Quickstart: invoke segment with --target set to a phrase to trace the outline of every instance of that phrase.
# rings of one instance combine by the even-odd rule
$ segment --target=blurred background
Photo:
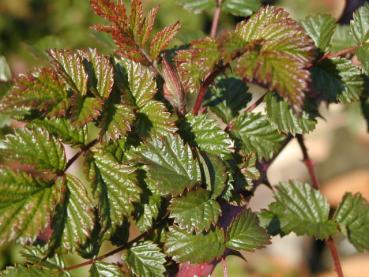
[[[45,50],[49,48],[73,48],[94,47],[105,53],[111,53],[114,47],[109,37],[91,30],[89,26],[102,21],[90,11],[88,0],[0,0],[0,58],[5,57],[10,68],[0,70],[0,85],[4,76],[16,76],[20,73],[28,71],[46,61]],[[323,105],[320,109],[322,116],[315,132],[307,137],[307,142],[312,159],[315,161],[323,192],[333,207],[337,205],[346,191],[361,192],[369,202],[369,135],[358,105],[330,105],[329,108]],[[227,257],[228,276],[235,277],[261,276],[265,277],[290,276],[335,276],[329,254],[324,247],[324,243],[307,238],[290,235],[282,238],[278,237],[274,238],[270,246],[254,253],[245,253],[247,263],[236,257]],[[157,29],[180,19],[183,26],[175,44],[182,44],[203,36],[208,33],[211,25],[212,13],[194,15],[179,7],[174,0],[144,0],[145,9],[160,3],[161,7],[158,20]],[[269,178],[272,184],[289,179],[308,180],[306,169],[301,161],[302,157],[297,143],[293,141],[282,153],[269,171]],[[297,19],[301,19],[310,14],[321,13],[328,13],[340,19],[346,5],[344,0],[282,0],[280,1],[269,1],[285,8]],[[346,277],[369,277],[369,255],[357,253],[353,247],[342,237],[335,237],[342,260],[343,269]],[[6,266],[21,261],[17,249],[12,245],[0,246],[0,270]],[[272,200],[272,193],[261,185],[252,201],[251,208],[256,211],[265,208]],[[221,28],[228,29],[242,19],[229,16],[221,16]],[[220,263],[213,276],[223,276],[223,267]],[[75,272],[75,276],[85,276],[87,268]],[[71,264],[78,262],[77,257],[69,256],[67,262]],[[342,41],[342,47],[351,43]],[[341,40],[338,32],[334,39]],[[347,22],[349,15],[341,20]],[[344,32],[345,26],[339,29]],[[0,117],[0,128],[3,121]],[[105,246],[103,252],[110,246]],[[365,2],[352,0],[351,2]],[[4,92],[2,84],[0,89]]]

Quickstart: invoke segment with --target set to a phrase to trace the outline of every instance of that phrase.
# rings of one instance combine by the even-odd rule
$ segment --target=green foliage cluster
[[[92,10],[107,21],[107,25],[95,25],[94,29],[110,34],[117,46],[117,51],[108,57],[95,49],[73,50],[48,50],[50,64],[29,74],[19,76],[0,103],[1,114],[24,123],[24,127],[12,130],[0,142],[0,245],[11,240],[24,244],[23,254],[27,263],[5,269],[4,276],[71,276],[76,266],[64,266],[63,256],[68,253],[77,253],[90,261],[90,276],[164,276],[176,272],[180,263],[198,264],[218,261],[226,255],[259,249],[270,243],[270,236],[294,233],[324,240],[339,232],[345,235],[359,251],[369,250],[369,205],[362,196],[347,194],[334,214],[323,194],[309,184],[293,181],[278,185],[275,190],[275,202],[257,214],[246,207],[252,193],[260,183],[265,182],[266,169],[292,137],[302,135],[314,130],[318,116],[317,107],[320,102],[344,103],[361,102],[368,120],[369,99],[365,84],[369,73],[369,4],[357,10],[348,34],[356,43],[351,48],[338,54],[333,52],[336,21],[328,15],[311,16],[300,22],[294,21],[284,9],[261,5],[258,0],[246,1],[182,0],[177,2],[196,13],[213,7],[238,16],[251,16],[233,29],[217,37],[207,37],[173,49],[167,47],[180,30],[180,23],[176,22],[153,34],[158,7],[144,15],[141,0],[132,0],[128,6],[123,1],[91,0]],[[113,253],[121,252],[122,263],[105,263],[99,251],[104,240],[118,247]],[[251,105],[253,92],[248,84],[257,84],[265,89],[264,96]],[[78,158],[84,166],[84,176],[74,176],[70,168]],[[130,226],[136,226],[142,234],[128,241]],[[344,54],[357,54],[362,66],[355,65]],[[255,112],[253,107],[261,102],[265,103],[263,112]],[[66,157],[71,148],[76,154],[72,157]],[[235,215],[229,215],[228,210],[239,209]],[[6,70],[0,76],[7,78]]]

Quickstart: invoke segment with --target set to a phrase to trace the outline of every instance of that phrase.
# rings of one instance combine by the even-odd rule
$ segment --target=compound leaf
[[[94,120],[98,118],[99,117],[103,106],[103,102],[101,99],[92,97],[82,97],[78,95],[74,95],[71,100],[73,103],[73,105],[71,109],[71,117],[72,121],[77,127],[81,127]]]
[[[369,251],[369,240],[368,236],[369,228],[369,205],[367,201],[359,194],[354,195],[350,193],[346,193],[335,214],[334,219],[338,224],[341,231],[349,240],[359,251]]]
[[[271,158],[278,149],[281,143],[284,139],[284,136],[280,134],[276,128],[270,123],[266,117],[259,113],[249,113],[238,116],[233,123],[232,131],[235,136],[240,139],[242,143],[241,147],[247,154],[256,153],[259,159],[264,158]]]
[[[164,28],[164,29],[155,34],[155,35],[151,42],[150,49],[150,55],[152,59],[156,59],[159,55],[161,51],[162,51],[167,47],[170,42],[176,35],[181,27],[181,26],[178,20],[177,22]]]
[[[173,198],[171,203],[169,207],[170,212],[170,217],[174,218],[175,222],[183,229],[185,229],[189,232],[195,231],[197,232],[205,230],[209,230],[210,227],[217,222],[221,212],[220,206],[217,201],[210,198],[210,194],[207,190],[199,189],[194,191],[189,192],[185,195],[177,198]]]
[[[226,247],[233,249],[237,251],[252,251],[256,249],[260,249],[269,243],[269,237],[267,233],[259,224],[257,216],[248,208],[235,218],[227,230],[226,237]]]
[[[166,262],[165,256],[157,245],[149,241],[144,241],[146,242],[141,242],[129,248],[126,254],[123,255],[123,259],[127,262],[128,266],[135,275],[136,276],[140,276],[157,277],[164,276],[165,269],[164,265]]]
[[[14,134],[7,135],[3,145],[3,149],[0,149],[0,151],[5,153],[7,158],[16,159],[23,163],[33,165],[42,170],[51,170],[57,172],[63,171],[66,163],[66,159],[63,146],[57,139],[49,134],[45,129],[37,128],[30,129],[17,129]]]
[[[181,229],[177,227],[170,227],[166,239],[164,247],[166,252],[169,256],[172,256],[175,261],[183,263],[184,262],[197,263],[209,262],[216,258],[220,257],[224,253],[225,249],[224,240],[225,240],[223,231],[218,228],[205,234],[204,233],[196,234],[196,235],[189,233],[185,230]]]
[[[171,194],[181,194],[186,188],[190,188],[201,181],[201,176],[199,163],[193,156],[191,148],[183,143],[182,139],[177,135],[168,135],[162,138],[158,137],[154,137],[144,144],[137,154],[144,165],[148,175],[148,180],[150,180],[150,185],[155,187],[153,189],[162,195]]]
[[[290,108],[289,104],[277,95],[273,93],[268,93],[265,99],[266,105],[266,110],[269,121],[282,132],[287,133],[293,134],[291,135],[308,133],[314,129],[317,123],[313,116],[304,111],[303,111],[301,116],[296,115],[294,111]]]
[[[324,52],[330,45],[331,40],[336,28],[336,19],[329,15],[317,15],[313,16],[309,16],[304,19],[301,23],[305,30],[308,34],[313,40],[317,48]]]

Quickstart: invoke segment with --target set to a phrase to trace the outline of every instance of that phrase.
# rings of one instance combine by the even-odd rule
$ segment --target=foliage
[[[300,143],[303,135],[314,130],[319,114],[316,109],[320,102],[356,103],[361,101],[366,116],[368,99],[365,83],[368,77],[369,5],[365,5],[355,14],[349,35],[356,43],[344,51],[345,57],[332,51],[336,46],[336,24],[331,17],[322,15],[308,17],[300,24],[281,8],[261,5],[260,1],[244,1],[182,0],[177,2],[195,13],[215,8],[234,15],[248,17],[231,30],[220,36],[201,38],[175,48],[169,47],[180,29],[180,22],[175,22],[158,32],[153,33],[158,7],[153,8],[145,16],[141,0],[132,0],[129,5],[121,0],[90,0],[93,11],[108,22],[104,25],[95,25],[93,29],[110,34],[116,45],[114,52],[106,56],[95,49],[66,50],[52,49],[48,51],[49,64],[30,73],[15,78],[13,86],[1,99],[0,114],[25,124],[11,131],[0,142],[0,243],[14,242],[33,246],[26,253],[26,263],[5,269],[4,274],[14,276],[68,276],[73,269],[90,263],[90,276],[121,276],[128,271],[133,276],[164,276],[185,263],[214,265],[227,255],[259,249],[270,243],[270,236],[294,233],[324,240],[339,232],[343,233],[360,252],[368,250],[368,204],[362,196],[347,194],[335,213],[319,190],[307,183],[292,181],[280,184],[274,189],[275,201],[268,208],[257,214],[247,208],[251,196],[260,183],[271,185],[267,179],[267,169],[289,141],[296,136]],[[76,253],[90,260],[86,264],[65,266],[61,258],[67,253]],[[98,257],[101,246],[106,240],[119,247],[111,253]],[[10,80],[10,74],[5,62],[1,60],[0,76],[2,83]],[[122,251],[122,264],[100,261],[110,255]],[[76,177],[70,168],[79,159],[85,171]],[[263,96],[250,105],[256,84],[263,88]],[[131,240],[130,225],[138,227],[140,234]],[[354,51],[362,64],[354,65],[350,58]],[[67,155],[71,146],[75,152],[74,156]],[[253,110],[261,103],[266,104],[258,111]]]

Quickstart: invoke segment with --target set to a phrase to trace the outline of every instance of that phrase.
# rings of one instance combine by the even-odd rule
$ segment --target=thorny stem
[[[216,8],[214,12],[212,24],[210,36],[215,39],[217,31],[219,23],[221,12],[221,8],[222,0],[217,0]]]
[[[305,143],[303,135],[297,135],[296,138],[298,142],[302,152],[303,156],[303,160],[308,170],[310,178],[311,178],[312,184],[315,189],[319,190],[320,186],[318,179],[315,172],[314,165],[308,153],[308,150]],[[333,260],[336,272],[339,277],[344,277],[340,260],[334,241],[332,237],[329,237],[325,242],[325,243],[329,250]]]

